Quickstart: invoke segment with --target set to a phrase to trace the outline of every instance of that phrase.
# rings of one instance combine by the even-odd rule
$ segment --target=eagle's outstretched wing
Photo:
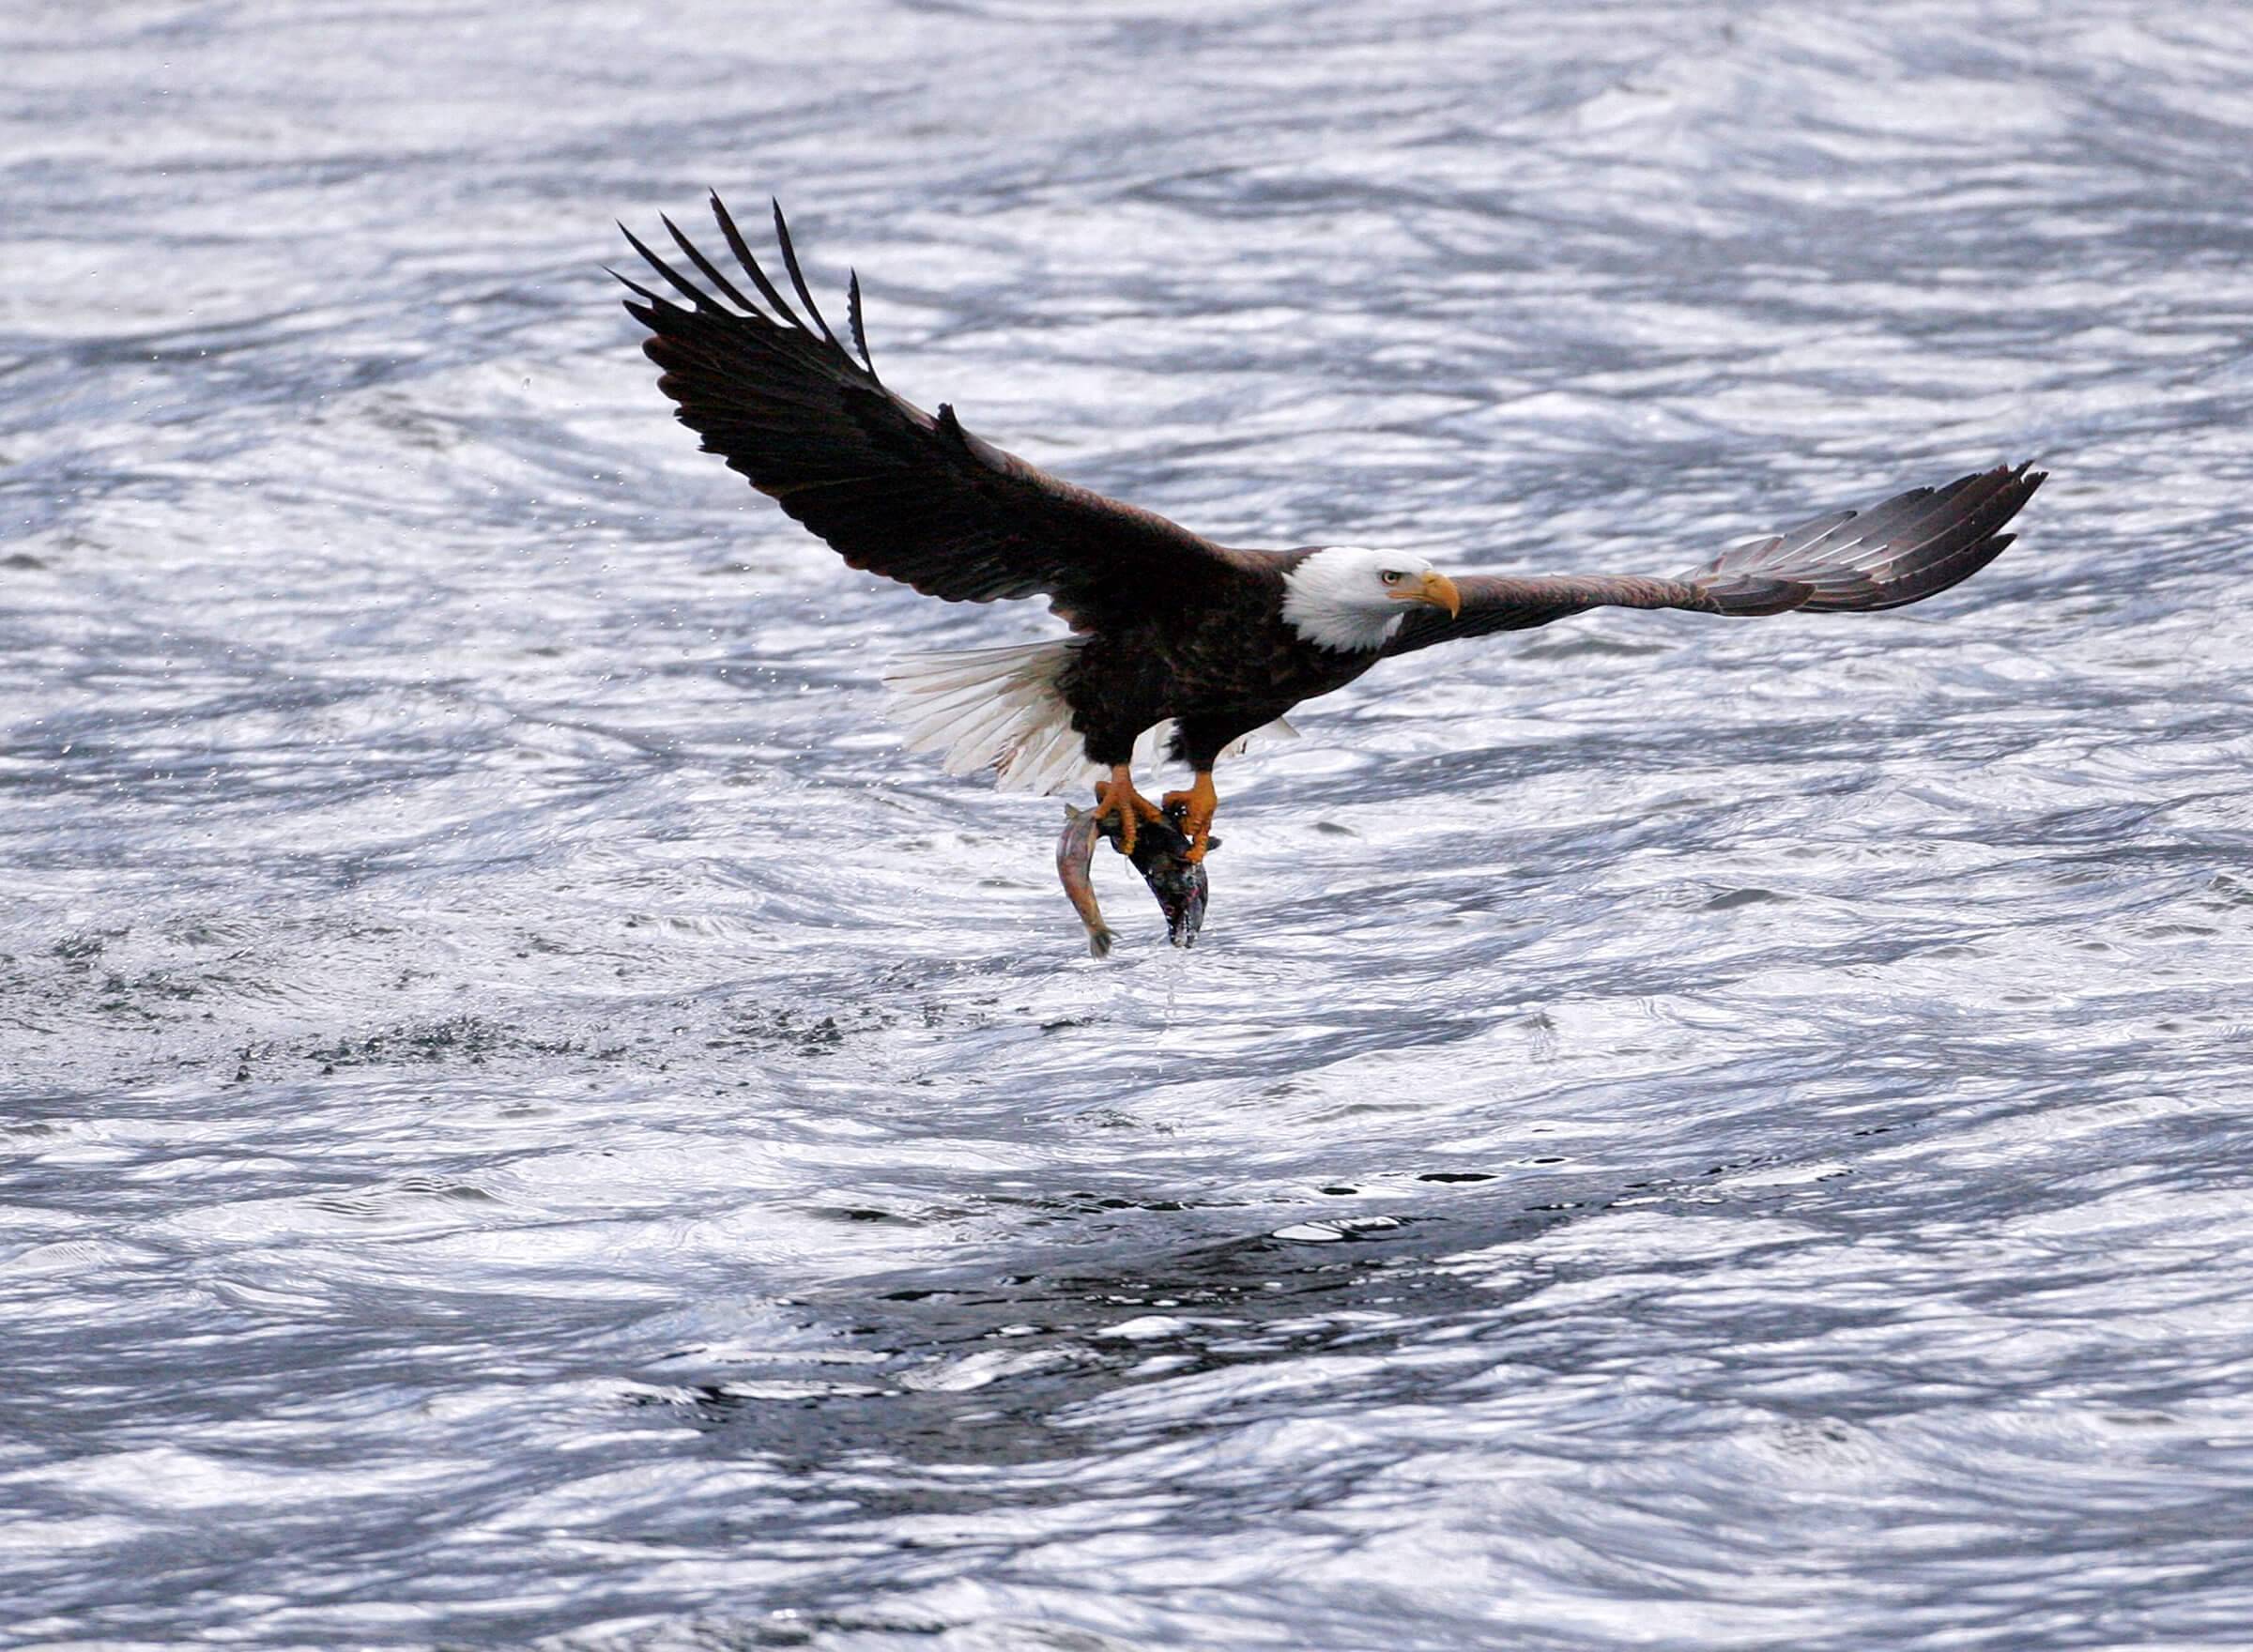
[[[1970,474],[1941,487],[1911,489],[1864,512],[1843,511],[1812,519],[1779,534],[1738,546],[1676,579],[1616,576],[1459,576],[1460,613],[1421,608],[1405,620],[1384,651],[1392,656],[1463,637],[1537,626],[1594,607],[1677,608],[1740,618],[1796,610],[1826,612],[1881,610],[1920,601],[1957,584],[1994,559],[2015,537],[2000,531],[2046,477],[2022,465]]]
[[[847,321],[858,360],[833,333],[808,291],[778,205],[774,221],[783,268],[805,312],[803,319],[769,278],[715,193],[710,202],[719,230],[762,302],[754,302],[667,218],[665,226],[702,285],[662,259],[628,230],[626,238],[671,289],[671,297],[619,276],[638,297],[624,307],[651,332],[643,350],[662,370],[659,387],[712,451],[858,568],[899,580],[928,595],[964,602],[1049,595],[1055,611],[1082,630],[1155,602],[1194,602],[1213,582],[1257,561],[1257,554],[1227,550],[1162,517],[1073,485],[971,435],[944,403],[934,417],[894,394],[879,382],[866,348],[857,275],[849,283]]]

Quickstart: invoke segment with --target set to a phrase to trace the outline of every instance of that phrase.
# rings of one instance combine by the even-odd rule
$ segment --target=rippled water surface
[[[258,5],[24,3],[0,17],[0,1097],[5,1099],[0,1639],[8,1644],[620,1648],[2122,1648],[2253,1644],[2253,633],[2245,579],[2253,528],[2253,37],[2230,7],[1283,4]],[[673,424],[601,265],[705,190],[784,196],[823,292],[858,266],[888,379],[1041,463],[1240,543],[1400,543],[1456,569],[1673,571],[1770,525],[2010,459],[2052,468],[2014,551],[1966,587],[1907,614],[1741,623],[1618,611],[1404,660],[1298,715],[1304,738],[1226,768],[1212,919],[1186,956],[1118,867],[1098,867],[1122,951],[1089,960],[1050,860],[1058,814],[899,754],[876,679],[889,654],[1052,635],[1036,606],[947,607],[849,572]]]

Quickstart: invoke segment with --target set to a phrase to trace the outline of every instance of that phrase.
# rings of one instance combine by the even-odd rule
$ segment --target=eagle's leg
[[[1131,780],[1129,764],[1112,764],[1109,783],[1096,787],[1096,817],[1098,827],[1107,818],[1115,818],[1120,825],[1115,846],[1122,854],[1131,854],[1135,847],[1139,820],[1162,820],[1162,812],[1136,790]]]
[[[1201,862],[1206,852],[1212,820],[1218,803],[1210,769],[1196,771],[1190,790],[1164,793],[1162,806],[1169,810],[1178,803],[1187,808],[1183,828],[1192,846],[1184,858],[1190,863]]]

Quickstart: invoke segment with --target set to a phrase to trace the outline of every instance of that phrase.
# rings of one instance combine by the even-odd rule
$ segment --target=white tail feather
[[[991,768],[1001,789],[1053,794],[1086,786],[1103,775],[1100,767],[1089,759],[1058,682],[1082,645],[1078,638],[902,657],[882,676],[910,752],[944,750],[944,772],[960,774]],[[1173,731],[1172,722],[1161,722],[1138,739],[1133,759],[1145,767],[1166,749]],[[1295,731],[1280,719],[1254,734],[1295,739]],[[1223,755],[1240,754],[1254,737],[1249,735],[1229,746]]]
[[[1081,645],[1075,639],[907,657],[894,664],[884,674],[895,717],[904,726],[910,751],[944,750],[943,769],[953,774],[992,768],[1002,789],[1053,793],[1089,783],[1100,771],[1087,758],[1057,681]]]

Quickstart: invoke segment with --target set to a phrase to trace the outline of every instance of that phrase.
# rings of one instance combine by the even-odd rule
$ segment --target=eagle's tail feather
[[[903,657],[883,673],[895,717],[905,727],[910,751],[943,750],[945,771],[953,774],[993,769],[1001,789],[1053,793],[1089,783],[1100,771],[1086,756],[1058,681],[1081,646],[1076,638],[1054,641]]]

